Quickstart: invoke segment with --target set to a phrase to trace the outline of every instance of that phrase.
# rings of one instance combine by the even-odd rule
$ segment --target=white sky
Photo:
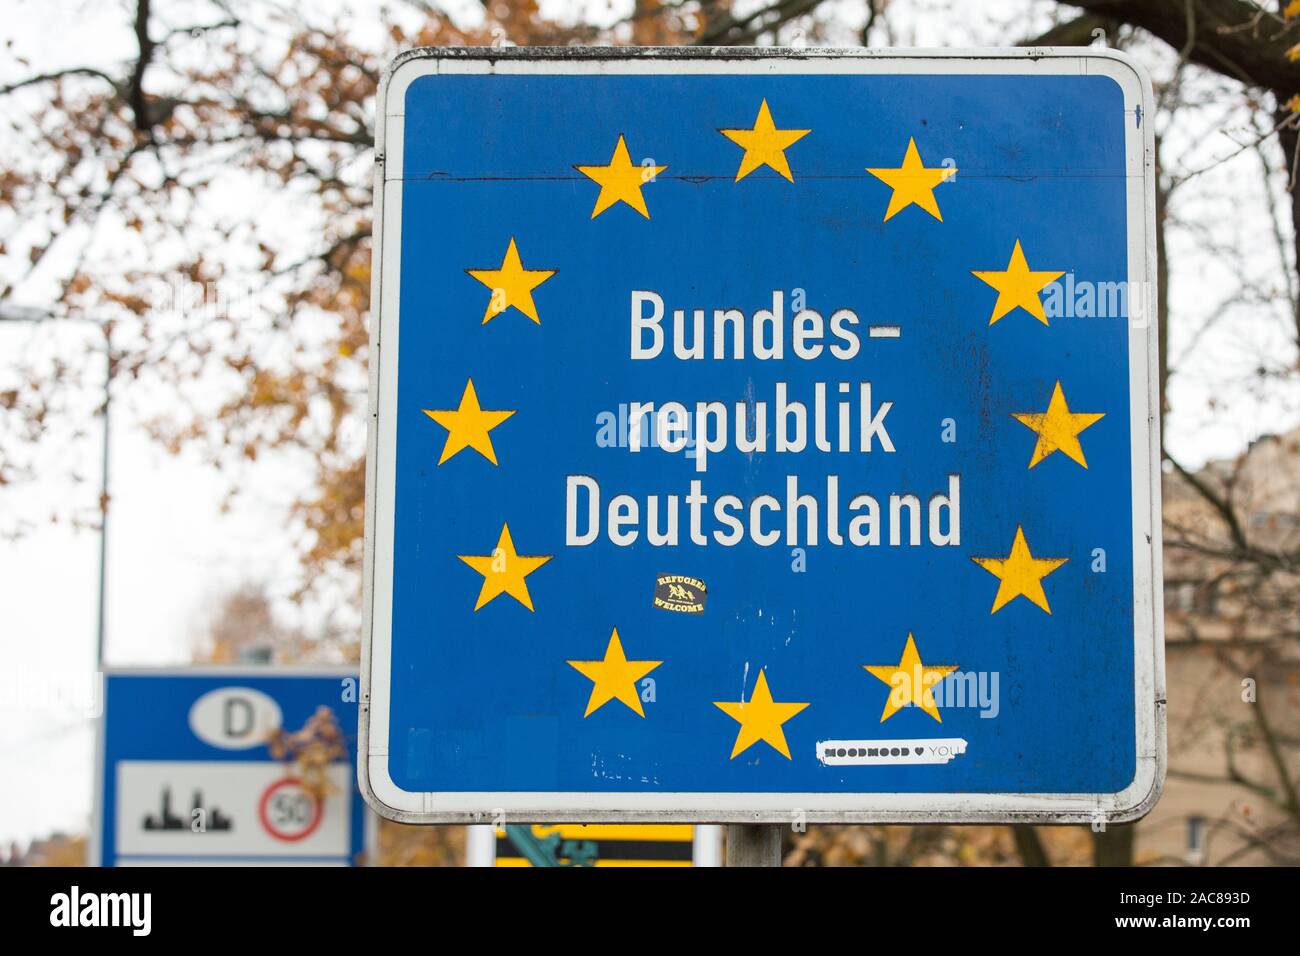
[[[285,509],[312,474],[286,456],[267,457],[241,474],[242,493],[227,514],[220,508],[231,481],[190,452],[174,458],[148,439],[141,425],[166,397],[123,389],[115,406],[112,473],[113,503],[109,555],[109,664],[179,663],[188,659],[216,600],[244,583],[269,584],[271,592],[284,595],[297,583],[294,547]],[[0,527],[19,515],[42,525],[17,541],[0,540],[0,672],[9,681],[30,682],[36,691],[0,695],[0,847],[57,829],[79,831],[87,828],[92,786],[92,721],[72,709],[39,703],[41,682],[62,673],[83,676],[93,660],[98,542],[94,532],[43,523],[51,504],[70,494],[85,497],[97,476],[100,437],[91,393],[80,421],[51,422],[52,448],[35,486],[0,490]],[[1192,463],[1237,452],[1259,434],[1300,424],[1300,396],[1294,388],[1227,388],[1222,384],[1264,356],[1286,354],[1285,324],[1229,319],[1211,330],[1200,349],[1201,363],[1171,389],[1175,410],[1168,433],[1172,449]],[[134,53],[126,3],[93,3],[88,0],[10,0],[0,34],[44,70],[74,64],[112,64]],[[1185,214],[1216,222],[1216,240],[1249,249],[1266,225],[1261,196],[1242,195],[1241,182],[1259,182],[1258,160],[1248,155],[1196,180]],[[1192,317],[1228,292],[1240,264],[1224,261],[1175,238],[1175,309]],[[76,361],[84,346],[85,331],[0,324],[0,378],[34,349]],[[1184,168],[1197,168],[1234,150],[1233,129],[1216,126],[1209,115],[1169,135],[1187,138]],[[916,43],[952,42],[949,18],[922,18],[916,31],[899,39]],[[863,5],[846,3],[843,43],[853,41]],[[978,4],[964,0],[968,10],[1014,11],[1022,5],[1004,0]],[[1178,354],[1200,319],[1179,325],[1170,354]],[[0,59],[0,82],[26,75],[27,69]],[[912,0],[919,11],[946,9],[953,4],[932,0]],[[588,8],[608,17],[606,0],[595,0]],[[69,471],[78,471],[89,485],[67,481]],[[547,0],[547,9],[568,7],[563,0]],[[1212,415],[1207,410],[1211,398],[1222,403]]]
[[[245,583],[291,582],[296,568],[285,513],[304,476],[275,461],[254,467],[245,479],[251,491],[238,497],[229,514],[220,512],[229,481],[191,454],[172,457],[145,434],[128,398],[121,400],[112,435],[112,503],[109,541],[108,664],[177,664],[189,660],[217,599]],[[89,806],[92,723],[68,707],[42,706],[41,689],[54,682],[75,688],[93,665],[97,598],[98,536],[94,531],[47,525],[15,542],[0,542],[0,674],[27,676],[36,686],[24,693],[0,695],[0,845],[58,829],[84,830]],[[53,443],[75,454],[76,467],[93,483],[97,480],[101,431],[92,417],[84,437]],[[58,479],[29,490],[0,493],[0,507],[8,517],[15,506],[43,519],[48,506],[47,489],[57,494],[69,484]],[[0,356],[22,351],[25,339],[76,338],[69,330],[41,329],[0,324]],[[76,343],[65,346],[75,357]]]

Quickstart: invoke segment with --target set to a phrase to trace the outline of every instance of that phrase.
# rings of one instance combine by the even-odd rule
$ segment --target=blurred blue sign
[[[105,678],[105,706],[101,727],[95,837],[91,860],[102,866],[145,865],[352,865],[362,862],[371,817],[357,791],[355,779],[358,679],[354,671],[200,667],[109,672]]]

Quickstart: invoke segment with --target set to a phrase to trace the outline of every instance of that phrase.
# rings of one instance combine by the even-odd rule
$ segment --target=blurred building
[[[86,866],[86,839],[84,835],[71,836],[60,833],[56,833],[47,838],[33,840],[24,853],[17,843],[12,843],[7,852],[0,848],[0,866]]]
[[[1164,478],[1165,594],[1170,774],[1162,800],[1138,829],[1137,862],[1202,865],[1300,864],[1300,803],[1297,799],[1297,778],[1300,774],[1300,531],[1300,431],[1258,439],[1239,459],[1213,462],[1194,474],[1167,473]]]

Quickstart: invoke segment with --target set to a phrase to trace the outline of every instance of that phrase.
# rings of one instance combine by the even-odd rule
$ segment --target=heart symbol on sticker
[[[914,748],[914,753],[919,756],[923,754],[923,748],[919,747]]]

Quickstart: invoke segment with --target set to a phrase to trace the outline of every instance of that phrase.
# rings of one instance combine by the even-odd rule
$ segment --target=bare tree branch
[[[127,100],[134,117],[136,129],[142,133],[148,133],[152,125],[143,86],[144,75],[151,61],[155,45],[149,36],[150,0],[137,0],[136,14],[134,27],[138,48],[138,57],[127,87]]]
[[[1084,13],[1074,19],[1058,24],[1039,36],[1021,41],[1018,45],[1025,47],[1050,46],[1090,46],[1096,39],[1096,30],[1104,32],[1110,44],[1117,35],[1120,25],[1119,20],[1093,13]]]
[[[1287,58],[1287,50],[1300,40],[1300,23],[1287,23],[1277,14],[1247,0],[1061,0],[1096,15],[1122,21],[1146,30],[1186,54],[1188,60],[1249,85],[1273,90],[1285,99],[1300,90],[1300,65]]]
[[[108,74],[101,70],[89,67],[75,67],[37,75],[0,87],[0,95],[4,95],[21,89],[43,83],[52,82],[71,76],[89,76],[101,79],[108,83],[116,91],[120,93],[121,87],[120,83]]]
[[[769,5],[742,16],[729,12],[714,22],[707,25],[696,41],[696,45],[749,45],[756,41],[760,35],[774,31],[786,23],[811,12],[821,4],[822,0],[777,0]]]

